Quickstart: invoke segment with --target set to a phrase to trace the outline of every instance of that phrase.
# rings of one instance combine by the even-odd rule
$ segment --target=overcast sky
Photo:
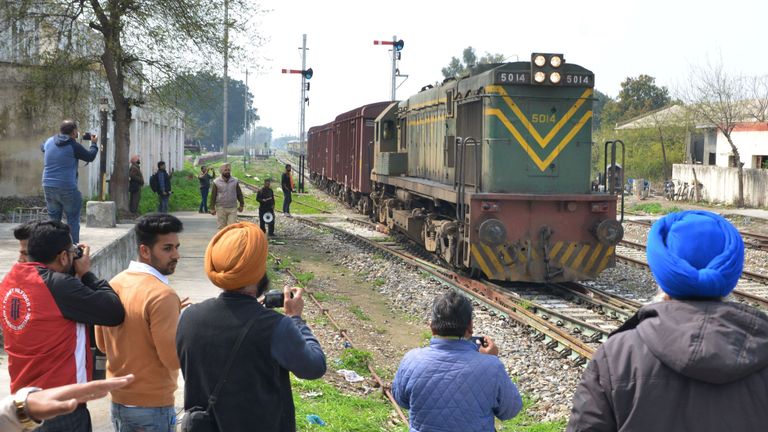
[[[452,56],[460,57],[464,47],[473,46],[479,57],[486,51],[527,60],[532,52],[562,52],[567,62],[578,64],[595,72],[597,89],[615,98],[625,77],[647,73],[672,90],[686,79],[692,66],[721,59],[730,72],[757,75],[768,74],[768,57],[765,52],[768,0],[679,1],[675,0],[466,1],[396,0],[374,2],[362,0],[260,0],[260,6],[268,11],[259,18],[264,45],[254,50],[263,67],[256,75],[250,74],[249,85],[261,118],[259,125],[274,128],[273,137],[299,134],[300,76],[280,74],[282,68],[301,69],[300,47],[303,34],[307,34],[307,66],[314,70],[306,115],[306,128],[331,121],[336,115],[362,105],[390,99],[391,59],[387,46],[373,46],[374,39],[391,41],[394,34],[406,43],[398,69],[409,77],[396,93],[399,100],[418,92],[422,86],[442,80],[441,68],[448,64]],[[244,79],[246,64],[236,62],[230,69],[233,78]]]

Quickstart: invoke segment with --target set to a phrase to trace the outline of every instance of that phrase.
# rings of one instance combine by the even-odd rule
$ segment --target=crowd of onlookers
[[[91,272],[90,247],[78,242],[78,224],[63,225],[55,208],[67,210],[66,195],[75,196],[70,183],[44,183],[52,220],[23,224],[13,230],[20,246],[18,259],[0,285],[2,324],[12,395],[0,402],[0,430],[91,431],[91,418],[85,402],[111,394],[111,421],[115,431],[174,431],[177,423],[174,395],[180,370],[185,380],[181,431],[295,431],[296,421],[289,374],[304,379],[318,379],[326,372],[326,358],[317,339],[303,319],[303,289],[287,287],[271,292],[267,269],[268,242],[264,226],[219,218],[219,228],[205,250],[204,273],[219,290],[219,295],[192,306],[172,288],[168,276],[173,274],[180,258],[182,221],[167,213],[151,213],[136,220],[136,259],[108,282]],[[768,420],[768,317],[758,308],[722,300],[735,288],[743,269],[744,248],[740,233],[724,217],[705,211],[686,211],[665,216],[654,224],[648,236],[647,251],[650,269],[664,294],[664,301],[645,305],[602,344],[589,363],[574,396],[568,431],[762,431]],[[450,291],[433,301],[430,345],[406,353],[391,384],[395,402],[408,409],[411,431],[494,431],[495,419],[511,419],[523,409],[522,398],[498,356],[500,349],[489,335],[474,335],[472,302],[463,295]],[[59,136],[45,142],[43,151],[85,157],[81,150],[65,148],[76,135],[65,121]],[[92,349],[106,354],[106,380],[91,381],[94,370]],[[237,189],[225,184],[212,205],[235,205]],[[264,302],[265,294],[277,301]]]

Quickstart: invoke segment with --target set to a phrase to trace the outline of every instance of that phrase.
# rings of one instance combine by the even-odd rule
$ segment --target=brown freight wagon
[[[362,106],[337,116],[334,121],[325,125],[310,128],[308,134],[308,166],[311,177],[320,187],[341,198],[350,205],[356,206],[362,197],[368,195],[371,190],[370,175],[373,163],[374,120],[391,102],[380,102]]]

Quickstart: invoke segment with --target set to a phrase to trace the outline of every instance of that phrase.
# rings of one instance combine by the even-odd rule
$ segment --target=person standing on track
[[[294,192],[294,184],[292,176],[292,168],[290,164],[285,164],[285,170],[282,174],[281,181],[281,188],[283,192],[284,196],[283,205],[283,212],[286,216],[290,216],[290,206],[292,199],[292,192]]]
[[[609,337],[594,354],[574,395],[572,411],[567,430],[572,432],[585,431],[749,431],[764,430],[768,421],[768,319],[764,312],[745,304],[723,301],[737,284],[743,269],[744,245],[738,230],[722,216],[706,211],[695,210],[669,214],[654,223],[648,236],[647,257],[651,272],[664,293],[665,301],[644,306]]]
[[[264,187],[258,191],[256,198],[260,205],[259,210],[259,215],[260,227],[263,232],[267,232],[265,224],[269,226],[268,234],[270,237],[274,236],[275,219],[274,210],[275,203],[274,198],[274,193],[270,186],[271,184],[271,179],[267,178],[264,183]],[[265,221],[270,218],[269,222]]]
[[[218,229],[220,230],[226,226],[232,224],[237,223],[237,216],[238,212],[242,212],[244,208],[244,200],[242,191],[237,178],[231,176],[231,165],[227,163],[220,166],[220,176],[214,180],[211,192],[211,214],[217,216]],[[215,209],[218,202],[219,210]]]

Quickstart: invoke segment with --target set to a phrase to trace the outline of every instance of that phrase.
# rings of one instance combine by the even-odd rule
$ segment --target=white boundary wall
[[[703,184],[702,193],[702,200],[712,203],[735,204],[738,197],[738,172],[737,168],[683,164],[673,164],[672,178],[691,184],[695,183],[693,173],[694,168],[699,182]],[[748,169],[744,168],[744,202],[747,207],[768,207],[768,170],[758,169]]]

